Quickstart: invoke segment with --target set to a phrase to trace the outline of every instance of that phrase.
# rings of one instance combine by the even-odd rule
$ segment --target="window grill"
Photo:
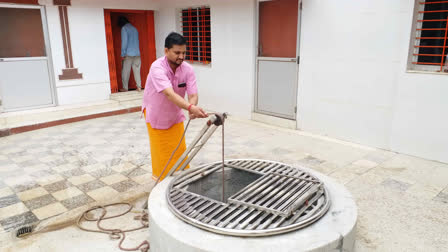
[[[187,40],[187,45],[186,60],[193,62],[200,62],[204,64],[210,64],[212,60],[211,57],[211,32],[210,11],[210,7],[201,7],[197,8],[193,8],[183,9],[181,12],[181,28],[183,35]]]
[[[440,66],[440,71],[442,71],[445,63],[448,50],[447,42],[448,24],[448,1],[442,0],[429,0],[427,1],[419,1],[418,3],[419,9],[417,17],[416,39],[414,46],[413,60],[412,64],[419,65]]]

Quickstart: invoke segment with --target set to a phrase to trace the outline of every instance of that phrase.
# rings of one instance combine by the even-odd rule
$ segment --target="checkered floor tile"
[[[21,226],[37,222],[96,201],[112,198],[118,194],[143,186],[140,176],[151,175],[151,166],[147,131],[143,120],[139,118],[139,113],[118,116],[102,118],[33,131],[21,134],[0,138],[0,221],[1,229],[5,231],[13,230]]]

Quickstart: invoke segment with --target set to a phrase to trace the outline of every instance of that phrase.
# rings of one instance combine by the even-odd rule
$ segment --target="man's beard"
[[[183,60],[180,60],[180,63],[176,63],[178,62],[176,61],[169,60],[170,63],[175,65],[180,66],[182,64]]]

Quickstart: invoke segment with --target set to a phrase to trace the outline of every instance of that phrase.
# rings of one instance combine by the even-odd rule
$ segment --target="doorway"
[[[296,118],[298,71],[299,55],[298,39],[299,17],[299,0],[280,0],[264,1],[258,0],[258,54],[256,60],[256,79],[255,112],[278,117],[295,120]]]
[[[122,88],[122,82],[121,73],[122,69],[121,50],[121,29],[118,25],[118,16],[125,16],[129,21],[139,32],[139,44],[141,59],[141,69],[140,74],[142,83],[142,88],[145,88],[145,83],[149,71],[150,66],[156,59],[154,25],[154,11],[136,10],[118,10],[104,9],[105,16],[106,36],[111,88],[111,92],[115,93]],[[132,73],[131,73],[128,86],[129,90],[136,89],[137,87]]]

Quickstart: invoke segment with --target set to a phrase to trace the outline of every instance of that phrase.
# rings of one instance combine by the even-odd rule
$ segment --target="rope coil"
[[[142,225],[139,227],[125,230],[119,229],[109,229],[105,228],[100,225],[103,220],[105,220],[120,217],[125,215],[131,211],[133,207],[130,203],[115,203],[102,206],[96,206],[84,212],[78,219],[76,224],[79,229],[89,232],[103,233],[108,234],[110,238],[116,240],[120,239],[118,246],[121,250],[126,251],[134,251],[139,250],[143,252],[148,252],[150,247],[149,242],[145,240],[136,247],[132,248],[124,248],[122,245],[126,237],[125,233],[135,231],[149,227],[149,223],[148,214],[144,211],[141,216],[137,216],[133,218],[140,220]],[[117,206],[120,205],[127,205],[128,209],[121,213],[116,215],[106,217],[107,213],[106,207]],[[82,221],[89,222],[96,221],[96,225],[98,229],[89,229],[82,226]],[[99,209],[103,210],[99,218],[93,218],[89,217],[89,214],[93,211]]]

